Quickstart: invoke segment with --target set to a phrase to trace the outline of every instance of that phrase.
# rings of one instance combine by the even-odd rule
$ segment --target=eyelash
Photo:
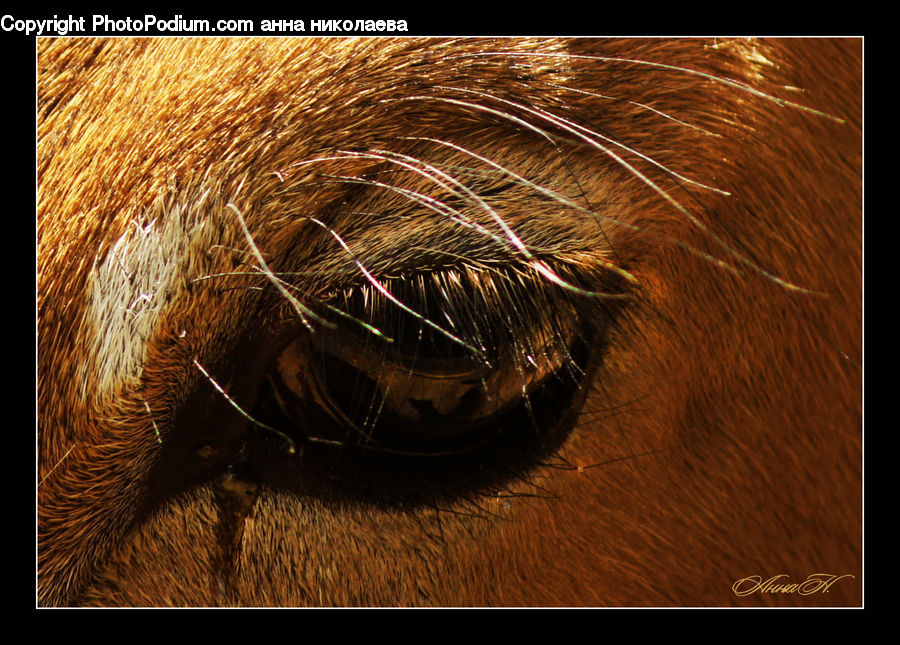
[[[301,340],[302,348],[286,351],[274,383],[281,405],[292,398],[300,408],[301,426],[321,426],[323,410],[344,429],[344,438],[333,442],[345,446],[353,430],[367,447],[409,454],[427,454],[412,444],[449,438],[468,449],[474,446],[469,427],[492,430],[511,410],[523,407],[538,432],[530,397],[551,378],[579,383],[586,363],[572,355],[573,346],[589,347],[597,329],[587,329],[585,321],[609,320],[585,309],[606,304],[551,283],[526,267],[469,265],[382,279],[377,287],[367,282],[330,295],[326,301],[330,309],[341,312],[343,322],[334,331],[323,331]],[[607,276],[561,266],[571,283],[611,285]],[[308,423],[310,401],[320,410],[315,423]],[[394,440],[401,439],[401,450],[390,450],[391,432]],[[390,419],[379,427],[382,415]],[[404,441],[414,449],[402,450]]]
[[[343,292],[339,307],[352,317],[384,333],[397,346],[409,346],[415,339],[408,337],[412,328],[421,341],[422,332],[431,332],[435,344],[445,344],[448,358],[455,354],[475,355],[489,362],[496,353],[500,340],[496,336],[499,330],[509,328],[511,338],[520,337],[548,320],[552,313],[562,314],[562,303],[540,279],[522,272],[493,268],[449,269],[384,280],[383,284],[391,295],[416,313],[406,312],[368,283]]]

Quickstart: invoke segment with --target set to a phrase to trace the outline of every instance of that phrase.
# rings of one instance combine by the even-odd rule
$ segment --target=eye
[[[578,314],[588,305],[586,298],[523,269],[466,267],[432,271],[382,280],[378,286],[366,283],[349,287],[329,296],[328,306],[342,315],[336,329],[323,328],[299,336],[281,353],[268,377],[282,415],[309,440],[374,452],[418,456],[443,456],[470,452],[507,433],[542,431],[534,406],[554,407],[545,391],[578,385],[584,374],[589,339],[597,330],[587,329],[582,320],[598,320]]]

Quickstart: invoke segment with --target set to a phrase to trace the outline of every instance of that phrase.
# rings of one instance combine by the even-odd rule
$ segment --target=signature
[[[746,596],[756,592],[778,594],[796,593],[802,595],[812,595],[818,593],[827,593],[830,587],[839,580],[846,578],[855,578],[850,574],[839,575],[820,573],[809,574],[806,580],[796,583],[789,582],[789,574],[781,574],[765,579],[758,575],[749,576],[736,581],[731,588],[737,596]]]

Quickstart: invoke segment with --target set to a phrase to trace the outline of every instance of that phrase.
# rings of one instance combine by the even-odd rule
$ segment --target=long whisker
[[[662,237],[655,233],[638,226],[617,220],[587,208],[550,189],[535,183],[507,168],[469,149],[447,141],[426,137],[403,137],[404,139],[429,141],[455,149],[495,168],[527,186],[566,206],[592,216],[600,218],[612,224],[631,230],[656,237]],[[720,260],[682,241],[665,239],[669,242],[704,260],[716,264],[721,264]],[[606,262],[603,266],[620,275],[633,284],[637,283],[636,278],[629,272],[610,262]]]
[[[707,228],[703,223],[694,216],[679,202],[666,191],[613,151],[579,130],[591,131],[558,117],[486,93],[460,88],[445,87],[441,89],[477,94],[484,97],[492,98],[536,115],[571,133],[601,151],[627,170],[667,201],[693,224],[706,233],[727,252],[740,262],[748,266],[758,273],[787,289],[815,295],[825,295],[818,292],[790,283],[768,272],[740,254]],[[433,96],[417,95],[391,101],[429,100],[449,103],[486,112],[511,121],[536,132],[544,132],[535,126],[509,113],[493,109],[483,105],[442,96]],[[739,269],[724,261],[710,256],[711,261],[717,266],[739,276],[744,276]]]
[[[288,445],[288,450],[289,454],[296,454],[296,444],[292,438],[282,431],[257,420],[241,408],[241,406],[235,402],[225,390],[209,373],[199,362],[195,357],[192,361],[199,371],[208,379],[211,384],[238,413],[256,426],[274,433],[283,439]]]
[[[255,243],[248,229],[240,210],[233,203],[229,203],[225,206],[234,212],[238,220],[246,240],[258,263],[263,274],[267,276],[286,299],[291,303],[302,322],[310,331],[315,331],[307,317],[311,318],[330,328],[337,327],[332,323],[327,321],[311,310],[286,290],[275,277]]]
[[[360,325],[367,331],[389,343],[394,342],[394,339],[372,325],[326,302],[320,300],[320,303],[325,307],[336,314],[352,321]],[[286,289],[292,289],[298,291],[302,291],[298,286],[290,283],[281,278],[278,274],[267,275],[267,277],[274,278],[285,286]],[[309,294],[304,293],[304,295],[309,296]]]
[[[530,250],[499,214],[474,192],[466,186],[437,168],[418,159],[397,153],[385,151],[374,151],[383,154],[398,157],[421,165],[427,170],[435,173],[451,182],[462,190],[490,215],[498,224],[516,249],[527,259],[532,267],[552,282],[563,288],[585,296],[598,297],[619,297],[621,294],[611,294],[586,290],[575,286],[562,279],[543,261],[534,257]]]
[[[437,199],[414,191],[371,179],[358,177],[334,175],[325,175],[330,178],[339,179],[347,183],[358,183],[382,188],[396,192],[440,215],[448,216],[462,225],[477,230],[502,244],[506,244],[503,239],[477,223],[472,221],[462,213]],[[352,157],[346,155],[338,156],[320,157],[296,163],[296,166],[314,163],[347,159]]]
[[[159,428],[156,423],[153,416],[151,409],[147,401],[142,399],[143,402],[154,429],[158,443],[162,445],[162,440]]]
[[[697,76],[718,83],[730,86],[758,97],[772,102],[780,106],[793,108],[844,124],[845,120],[840,118],[804,105],[774,96],[737,80],[694,69],[652,61],[592,55],[544,52],[473,52],[468,54],[459,56],[457,58],[501,56],[507,58],[524,58],[531,57],[577,59],[642,65]]]
[[[468,93],[498,101],[533,114],[543,119],[560,126],[581,139],[597,147],[644,181],[643,175],[638,173],[632,166],[603,146],[596,144],[598,139],[617,147],[642,159],[655,166],[667,174],[679,180],[697,187],[728,196],[729,192],[702,183],[683,176],[637,150],[626,145],[599,132],[593,131],[567,119],[536,108],[505,99],[489,93],[471,89],[437,86],[435,89]],[[588,139],[571,129],[573,128],[587,135]],[[649,186],[654,187],[654,183],[644,180]]]
[[[463,88],[441,87],[435,89],[466,93],[494,100],[529,113],[560,127],[598,149],[619,164],[665,199],[677,210],[687,217],[691,223],[706,233],[712,235],[704,224],[687,210],[682,204],[643,173],[609,148],[596,141],[598,139],[611,143],[652,163],[664,171],[683,181],[706,187],[702,184],[685,178],[669,170],[660,164],[636,151],[599,133],[590,130],[562,117],[481,91]],[[722,241],[715,237],[726,250],[736,253]],[[729,196],[727,192],[712,188],[706,188]]]
[[[611,96],[549,82],[543,83],[549,87],[615,102],[623,102],[653,113],[661,117],[671,121],[679,125],[696,130],[712,137],[721,138],[721,134],[713,132],[693,124],[686,122],[646,104],[626,99]]]
[[[501,216],[473,191],[459,181],[437,168],[420,160],[398,153],[380,150],[374,150],[366,153],[346,152],[341,153],[349,157],[370,158],[397,164],[413,171],[435,182],[459,196],[466,196],[472,200],[494,219],[515,249],[525,257],[533,268],[552,282],[563,288],[587,296],[596,296],[612,297],[612,294],[584,290],[567,282],[560,277],[543,261],[534,257],[528,248],[509,226]],[[439,179],[441,178],[463,191],[462,195]],[[413,162],[422,166],[429,172],[425,171],[408,162]],[[436,173],[439,178],[434,177],[431,173]]]
[[[378,151],[378,153],[367,153],[345,152],[338,156],[322,157],[299,162],[295,166],[303,165],[319,162],[340,160],[353,157],[372,158],[383,161],[397,163],[426,177],[459,196],[465,197],[437,178],[410,164],[393,158],[394,155],[416,162],[445,177],[463,190],[489,213],[507,233],[507,238],[529,261],[530,266],[550,281],[567,290],[589,297],[616,298],[625,298],[624,294],[593,291],[580,288],[564,280],[543,261],[535,257],[527,247],[496,212],[469,188],[433,166],[415,158],[387,151]],[[359,183],[388,189],[399,193],[439,214],[446,215],[445,210],[449,210],[454,220],[471,227],[503,244],[504,240],[445,204],[426,195],[374,180],[347,176],[332,176],[333,178],[350,183]],[[622,270],[609,263],[610,268],[621,274]],[[634,278],[628,274],[627,279],[634,284]]]
[[[370,283],[385,297],[401,309],[456,343],[471,351],[481,359],[486,364],[490,364],[483,351],[477,348],[410,308],[399,300],[369,272],[344,241],[334,230],[316,218],[308,217],[306,219],[317,224],[330,233],[338,243],[345,251]]]
[[[47,473],[41,479],[38,484],[39,488],[46,480],[57,468],[71,453],[77,445],[77,443],[71,446],[67,451]]]

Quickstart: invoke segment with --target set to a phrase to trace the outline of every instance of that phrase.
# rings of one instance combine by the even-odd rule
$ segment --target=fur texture
[[[859,605],[862,597],[861,42],[853,39],[737,40],[563,40],[515,39],[50,39],[39,41],[39,287],[39,603],[43,605],[608,606],[634,605]],[[375,341],[337,294],[458,270],[521,274],[532,286],[496,291],[497,314],[520,337],[516,311],[527,311],[528,293],[559,294],[591,331],[574,396],[550,415],[559,427],[523,457],[486,456],[481,466],[393,464],[330,465],[342,448],[303,442],[318,429],[305,428],[291,439],[247,422],[272,366],[287,343],[337,328]],[[817,573],[847,575],[823,593],[734,594],[735,580],[786,574],[796,584]],[[474,345],[479,313],[468,316],[459,340]],[[452,325],[420,311],[439,335]],[[392,321],[413,319],[391,302]],[[415,486],[394,481],[410,468]]]

